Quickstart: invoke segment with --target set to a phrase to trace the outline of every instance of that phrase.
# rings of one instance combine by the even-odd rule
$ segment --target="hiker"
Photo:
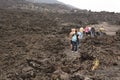
[[[95,37],[95,28],[93,26],[90,31],[91,37]]]
[[[75,51],[77,51],[77,48],[79,39],[79,35],[77,34],[77,30],[75,30],[75,32],[72,36],[72,42],[71,40],[72,46],[72,52]]]
[[[100,36],[100,32],[98,27],[97,26],[95,34],[96,36]]]
[[[72,28],[70,34],[69,35],[70,45],[70,49],[72,49],[72,36],[75,32],[75,28]]]
[[[91,26],[88,26],[89,31],[88,32],[89,35],[91,35]]]
[[[102,25],[99,29],[99,32],[100,36],[103,36],[105,30],[103,26]]]
[[[87,25],[85,28],[85,35],[88,35],[89,33],[89,29]]]
[[[78,44],[79,46],[81,39],[82,41],[83,35],[84,28],[82,26],[78,31],[77,35],[78,34],[79,35],[79,39]]]
[[[84,28],[82,26],[79,31],[81,33],[80,38],[81,40],[83,37]]]
[[[78,30],[80,29],[77,29],[77,34],[79,38],[80,38],[81,34],[82,33]],[[77,44],[79,47],[80,41],[80,39],[79,40],[78,38]]]
[[[88,26],[89,32],[91,31],[91,26]]]

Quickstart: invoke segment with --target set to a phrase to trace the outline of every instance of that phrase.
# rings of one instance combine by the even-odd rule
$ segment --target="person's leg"
[[[74,51],[74,43],[75,42],[71,41],[72,45],[71,48],[72,46],[71,50]]]
[[[103,34],[100,30],[100,37],[104,36],[103,35]]]
[[[93,32],[91,30],[90,33],[91,37],[93,37]]]
[[[75,42],[74,47],[74,51],[78,51],[77,50],[78,47],[76,46],[78,46],[77,43],[78,42]]]
[[[93,30],[91,33],[91,37],[95,37],[95,32]]]
[[[76,42],[72,41],[72,51],[75,51],[75,43]]]
[[[82,39],[85,35],[85,32],[83,32],[83,36]]]
[[[81,33],[80,39],[84,38],[83,37],[83,33]]]
[[[95,37],[95,30],[93,33],[93,37]]]
[[[88,34],[89,37],[91,34],[90,32],[92,31],[89,31]]]
[[[79,39],[77,39],[77,45],[79,45]]]
[[[94,37],[96,37],[97,36],[97,32],[95,31],[94,33]]]

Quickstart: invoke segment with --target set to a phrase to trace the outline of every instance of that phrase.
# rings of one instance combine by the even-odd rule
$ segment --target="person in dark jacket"
[[[95,37],[95,29],[96,28],[92,27],[90,32],[91,36],[91,37]]]

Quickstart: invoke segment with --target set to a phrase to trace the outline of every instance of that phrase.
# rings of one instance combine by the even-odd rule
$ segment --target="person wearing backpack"
[[[103,26],[102,25],[99,29],[100,36],[102,37],[104,34],[105,30]]]
[[[95,37],[95,29],[96,28],[92,27],[90,33],[91,33],[91,37]]]
[[[75,30],[75,32],[72,36],[72,51],[77,51],[77,48],[79,39],[79,35],[77,34],[77,30]]]
[[[70,45],[70,49],[72,49],[72,37],[75,32],[75,28],[72,28],[70,33],[69,36]]]

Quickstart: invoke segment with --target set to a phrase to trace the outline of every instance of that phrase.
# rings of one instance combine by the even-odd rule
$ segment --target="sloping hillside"
[[[0,0],[0,36],[0,80],[120,80],[120,29],[120,17],[120,13],[108,12],[93,12],[89,11],[83,12],[68,12],[72,10],[70,8],[63,5],[53,4],[41,4],[28,2],[21,0]],[[93,38],[89,36],[84,36],[83,40],[82,40],[77,53],[75,53],[70,50],[70,46],[68,38],[69,33],[72,27],[73,28],[77,28],[84,27],[87,25],[93,26],[97,28],[98,27],[104,26],[105,29],[107,29],[106,32],[114,32],[115,35],[110,36],[108,35],[104,35],[103,37],[97,36]],[[91,69],[93,65],[93,63],[95,59],[99,59],[99,65],[96,70],[92,71]]]
[[[28,1],[36,3],[47,3],[51,4],[60,3],[59,1],[55,0],[25,0]]]
[[[49,2],[44,1],[46,2],[43,1],[39,3],[35,3],[30,1],[22,0],[0,0],[0,8],[1,8],[5,9],[3,8],[8,9],[17,9],[30,10],[39,11],[44,12],[42,11],[47,12],[61,12],[62,13],[67,12],[67,13],[71,11],[73,9],[75,9],[71,7],[61,3],[55,3],[51,4],[49,0]]]
[[[45,80],[58,79],[60,78],[66,80],[83,80],[87,79],[92,80],[119,80],[120,78],[120,51],[119,53],[120,47],[120,31],[117,32],[115,36],[108,36],[91,38],[92,37],[84,37],[84,38],[79,49],[78,53],[74,53],[70,51],[69,47],[68,34],[70,31],[71,27],[76,27],[73,25],[67,26],[63,26],[58,22],[62,22],[65,19],[69,17],[71,18],[71,15],[66,17],[62,16],[60,17],[65,17],[56,21],[56,15],[52,15],[48,13],[44,13],[31,11],[9,10],[0,9],[0,61],[0,80]],[[100,63],[99,67],[94,71],[91,71],[93,64],[95,58],[99,59]],[[77,23],[75,22],[71,21],[75,24]],[[78,17],[77,14],[76,17]]]
[[[24,0],[0,0],[0,7],[3,8],[7,8],[13,6],[15,6],[19,4],[23,4],[27,2]]]

